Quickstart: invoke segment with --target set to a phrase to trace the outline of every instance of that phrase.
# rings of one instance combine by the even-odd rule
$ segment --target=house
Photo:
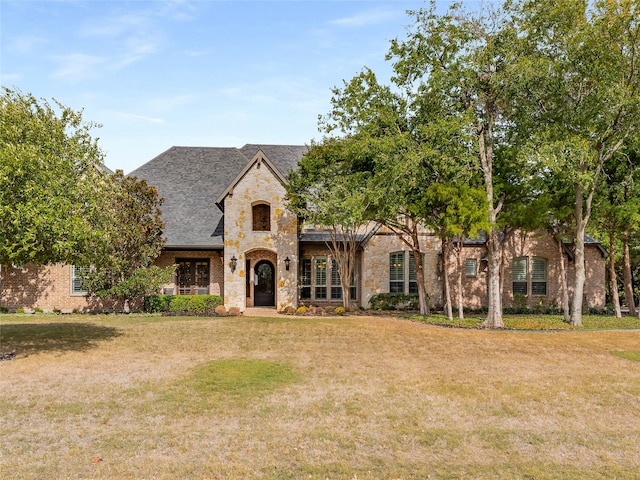
[[[336,265],[327,246],[328,232],[301,225],[285,203],[286,173],[295,167],[306,151],[304,146],[248,144],[240,148],[172,147],[130,173],[156,187],[163,201],[166,244],[156,263],[160,266],[179,265],[172,281],[161,289],[164,294],[214,294],[222,296],[226,308],[235,307],[242,311],[254,306],[274,307],[279,310],[300,305],[338,305],[342,303],[342,291]],[[532,306],[560,304],[559,255],[557,247],[550,235],[528,234],[511,234],[504,242],[505,259],[503,293],[505,307],[524,301]],[[417,293],[414,261],[408,248],[391,230],[373,225],[359,240],[360,244],[350,295],[355,304],[367,308],[372,295],[389,292]],[[86,297],[74,266],[56,265],[39,269],[3,267],[2,304],[10,309],[24,308],[92,310],[108,309],[110,304]],[[464,304],[471,307],[486,305],[486,271],[483,260],[486,250],[482,239],[466,242],[463,249],[465,274],[463,284]],[[419,237],[424,254],[425,282],[431,306],[438,309],[443,303],[443,277],[440,241],[426,228]],[[605,300],[605,262],[602,247],[593,239],[587,246],[587,279],[585,298],[589,307],[603,308]],[[572,267],[570,248],[563,250],[571,279]],[[450,260],[452,278],[456,263]]]

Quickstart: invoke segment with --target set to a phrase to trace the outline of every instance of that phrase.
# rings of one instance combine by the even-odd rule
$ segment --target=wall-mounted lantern
[[[231,259],[230,266],[231,271],[232,273],[236,271],[235,270],[237,266],[237,259],[234,254]]]
[[[288,256],[284,258],[285,266],[285,267],[287,271],[289,271],[290,265],[290,260]]]

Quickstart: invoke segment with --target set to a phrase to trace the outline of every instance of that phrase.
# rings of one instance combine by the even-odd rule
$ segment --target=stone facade
[[[300,146],[246,145],[240,149],[228,148],[173,147],[132,173],[148,180],[165,200],[163,211],[167,241],[166,248],[155,263],[162,267],[180,263],[182,269],[160,291],[167,294],[207,293],[221,296],[227,309],[233,308],[243,312],[247,307],[270,306],[280,310],[301,305],[334,306],[342,304],[340,282],[333,267],[327,232],[311,228],[299,228],[297,217],[286,208],[285,173],[295,166],[306,150]],[[512,232],[504,239],[503,306],[553,307],[561,305],[560,256],[556,242],[547,234]],[[409,294],[418,292],[411,250],[391,230],[371,224],[368,232],[362,235],[350,297],[352,306],[368,308],[373,295],[392,291]],[[24,268],[2,267],[1,305],[12,310],[20,309],[95,311],[120,309],[119,305],[100,301],[72,291],[72,266],[59,265],[37,268],[29,265]],[[487,305],[486,249],[482,242],[468,241],[463,248],[463,289],[465,306],[475,308]],[[430,306],[436,310],[443,305],[443,272],[440,240],[431,232],[425,230],[419,233],[424,262],[424,278]],[[605,253],[596,241],[586,244],[586,264],[585,305],[594,308],[605,307]],[[457,296],[455,259],[451,256],[448,269],[454,304]],[[519,276],[525,271],[526,281],[514,281],[514,262],[519,262]],[[573,261],[567,261],[568,282],[571,288],[574,272]],[[568,248],[563,255],[566,260],[571,256]]]
[[[371,297],[379,293],[385,293],[390,291],[390,254],[403,251],[404,284],[404,293],[409,293],[409,268],[411,252],[408,246],[404,243],[391,231],[385,228],[381,228],[371,238],[364,247],[362,266],[362,302],[364,307],[368,308]],[[441,269],[439,261],[439,248],[437,239],[431,232],[425,231],[420,234],[420,246],[424,256],[423,264],[426,288],[430,306],[436,308],[442,304],[442,282]]]
[[[265,282],[273,282],[269,287],[273,294],[273,300],[265,299],[269,292],[264,292],[263,303],[267,306],[276,306],[279,310],[289,306],[297,306],[297,256],[298,250],[297,219],[285,206],[284,199],[286,191],[282,180],[275,167],[259,152],[222,196],[221,200],[224,204],[224,303],[227,308],[237,307],[242,313],[247,306],[256,306],[256,284],[260,277],[254,268],[260,262],[272,270],[273,278],[258,285],[258,290],[265,286]],[[258,225],[255,217],[259,212],[261,207],[267,209],[268,221]],[[290,260],[288,270],[285,261],[286,257]],[[235,268],[231,268],[235,258]]]

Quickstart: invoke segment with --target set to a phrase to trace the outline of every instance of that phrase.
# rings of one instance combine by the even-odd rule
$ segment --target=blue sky
[[[427,6],[423,1],[386,0],[352,1],[72,1],[0,1],[0,78],[2,85],[46,99],[53,98],[76,110],[82,109],[85,120],[101,123],[103,127],[93,131],[106,155],[105,162],[110,169],[123,169],[126,174],[174,145],[240,147],[246,143],[305,144],[322,136],[317,129],[317,116],[329,112],[332,87],[352,78],[365,66],[372,68],[384,82],[390,76],[390,64],[383,59],[392,38],[403,38],[411,20],[405,10]],[[439,0],[438,7],[446,8],[450,1]]]

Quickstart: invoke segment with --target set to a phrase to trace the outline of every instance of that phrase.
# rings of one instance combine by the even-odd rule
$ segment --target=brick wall
[[[3,266],[0,272],[2,279],[0,305],[14,311],[21,308],[33,310],[39,308],[46,312],[72,310],[80,312],[99,311],[118,311],[122,309],[122,305],[113,301],[102,300],[84,295],[71,293],[71,266],[60,264],[39,267],[28,263],[24,268],[15,268]],[[131,308],[139,308],[138,304]]]
[[[560,267],[560,255],[557,244],[551,235],[544,233],[514,231],[505,238],[504,273],[502,291],[503,307],[511,307],[526,306],[530,308],[538,306],[560,308],[562,304],[562,289]],[[514,295],[512,270],[514,258],[524,257],[528,258],[529,274],[531,270],[531,257],[538,257],[547,260],[547,295],[534,295],[531,291],[531,283],[528,284],[528,292],[526,296]],[[463,285],[464,305],[473,308],[487,305],[487,275],[486,262],[481,260],[486,254],[485,246],[465,246],[462,253],[464,270],[465,259],[476,259],[478,267],[477,276],[463,276]],[[585,306],[600,309],[605,307],[605,260],[597,247],[592,245],[585,246],[586,279],[585,286]],[[456,278],[457,272],[456,260],[452,253],[450,257],[449,271],[452,293],[452,302],[456,306],[457,292]],[[570,299],[573,291],[574,273],[574,263],[564,255]]]

